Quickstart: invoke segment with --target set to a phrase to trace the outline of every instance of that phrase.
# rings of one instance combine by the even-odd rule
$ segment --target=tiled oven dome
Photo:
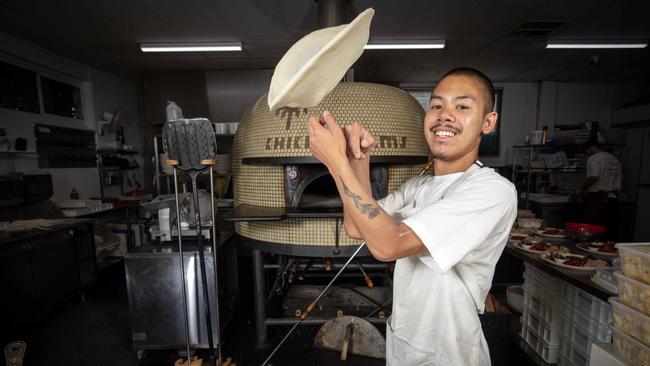
[[[247,204],[256,206],[285,207],[284,186],[284,163],[313,159],[308,144],[307,121],[310,116],[320,115],[326,110],[331,111],[340,125],[359,121],[379,140],[372,159],[388,159],[388,191],[394,190],[405,181],[420,172],[422,164],[410,162],[391,162],[390,158],[426,158],[430,153],[423,135],[423,109],[411,95],[400,89],[385,85],[369,83],[340,83],[317,107],[302,109],[281,109],[274,113],[269,112],[266,95],[262,96],[242,117],[233,144],[232,159],[234,195],[235,205]],[[291,219],[280,221],[252,222],[237,222],[234,229],[242,236],[270,243],[304,245],[330,246],[335,244],[336,223],[334,219]],[[339,231],[339,246],[357,244],[346,236],[344,230]]]

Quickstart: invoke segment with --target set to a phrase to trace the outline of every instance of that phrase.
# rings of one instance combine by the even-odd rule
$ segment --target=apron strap
[[[460,177],[449,186],[447,188],[442,194],[439,199],[440,200],[444,199],[447,195],[455,190],[459,186],[471,177],[475,172],[484,167],[484,164],[477,159]]]

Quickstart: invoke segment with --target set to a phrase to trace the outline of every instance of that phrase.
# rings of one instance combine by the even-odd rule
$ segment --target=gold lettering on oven
[[[285,131],[290,129],[293,116],[300,117],[301,111],[306,116],[308,112],[308,108],[299,108],[283,107],[278,109],[275,113],[277,117],[279,113],[281,118],[286,118],[286,122]]]
[[[406,144],[407,136],[381,135],[379,137],[379,148],[406,148]]]
[[[265,141],[265,150],[292,150],[309,149],[309,136],[294,135],[292,136],[279,136],[267,137]],[[407,137],[405,136],[379,135],[379,148],[406,148],[407,144]]]
[[[265,144],[266,150],[292,150],[309,149],[309,140],[308,136],[302,136],[299,135],[295,136],[286,136],[268,137]]]

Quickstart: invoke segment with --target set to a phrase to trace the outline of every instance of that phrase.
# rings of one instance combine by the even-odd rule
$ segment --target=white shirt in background
[[[440,201],[440,196],[463,172],[440,176],[424,176],[411,179],[379,202],[386,212],[412,229],[426,246],[428,252],[396,260],[393,282],[393,310],[387,329],[387,365],[399,366],[418,365],[490,365],[489,351],[477,316],[484,311],[484,302],[490,288],[495,266],[503,250],[517,212],[516,190],[510,182],[489,168],[481,168],[455,187]]]
[[[587,190],[590,192],[607,191],[605,192],[619,191],[621,187],[621,165],[617,158],[608,152],[598,152],[589,157],[586,162],[586,177],[598,177],[598,180]]]

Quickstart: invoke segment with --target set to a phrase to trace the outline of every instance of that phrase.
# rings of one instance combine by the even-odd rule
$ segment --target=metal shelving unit
[[[543,151],[552,151],[556,152],[569,150],[579,148],[581,145],[534,145],[513,145],[512,172],[512,180],[513,184],[517,185],[517,174],[526,174],[526,208],[530,208],[530,201],[531,185],[534,175],[561,173],[574,173],[583,172],[584,169],[577,167],[543,168],[537,167],[533,167],[533,161],[534,154]],[[518,169],[517,160],[522,150],[527,150],[528,154],[527,166],[520,165]]]
[[[128,166],[124,167],[113,165],[106,165],[105,160],[107,156],[114,156],[118,157],[123,156],[132,156],[138,153],[136,150],[110,149],[103,148],[105,149],[97,149],[96,153],[97,155],[97,164],[100,180],[100,195],[103,200],[105,197],[105,187],[111,187],[120,186],[120,195],[124,195],[124,175],[127,171],[139,169],[140,168],[137,164],[133,166]],[[112,176],[116,177],[116,181],[112,183],[112,179],[106,180],[107,176],[110,177]],[[114,175],[106,175],[108,174],[116,174]]]

